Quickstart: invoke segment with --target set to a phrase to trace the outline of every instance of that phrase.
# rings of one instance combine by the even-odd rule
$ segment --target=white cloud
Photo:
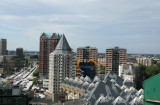
[[[139,51],[143,48],[139,48],[144,46],[144,52],[150,52],[150,46],[153,49],[158,49],[157,44],[160,44],[158,40],[160,31],[160,0],[140,0],[142,1],[136,0],[132,1],[124,0],[33,0],[22,0],[24,1],[18,0],[3,0],[0,4],[0,33],[9,32],[4,34],[7,35],[12,34],[16,36],[23,36],[27,37],[31,41],[36,40],[37,43],[34,48],[32,46],[31,48],[27,47],[27,43],[22,44],[29,49],[33,49],[39,50],[39,39],[40,33],[45,32],[55,32],[62,33],[66,34],[71,46],[76,50],[76,47],[88,45],[94,46],[100,49],[100,52],[104,52],[103,48],[104,49],[108,47],[113,47],[118,44],[123,47],[123,46],[129,49],[135,49]],[[151,36],[155,36],[158,38],[151,40]],[[144,39],[140,38],[142,36],[148,36]],[[9,49],[15,45],[10,45]],[[159,53],[160,51],[155,51]],[[148,41],[151,41],[149,44]],[[130,50],[128,51],[134,51]]]

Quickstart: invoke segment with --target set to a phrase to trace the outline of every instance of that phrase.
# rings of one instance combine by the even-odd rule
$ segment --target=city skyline
[[[160,54],[160,34],[160,1],[156,0],[142,0],[140,1],[136,0],[132,1],[122,0],[121,1],[115,0],[110,1],[108,0],[76,0],[78,1],[70,0],[67,1],[63,0],[35,0],[33,1],[23,0],[23,2],[19,0],[10,1],[6,0],[1,2],[0,7],[0,38],[7,39],[7,50],[17,50],[15,49],[21,47],[25,50],[39,51],[39,40],[41,33],[45,32],[48,33],[54,33],[65,34],[71,47],[75,52],[78,47],[92,46],[97,48],[99,53],[105,53],[105,49],[110,48],[117,46],[122,48],[126,48],[128,53],[133,53]]]

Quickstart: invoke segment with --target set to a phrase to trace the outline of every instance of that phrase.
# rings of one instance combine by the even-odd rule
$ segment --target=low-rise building
[[[99,64],[105,66],[106,66],[106,58],[104,57],[102,58],[98,58],[98,60],[97,64]]]
[[[43,88],[48,89],[49,83],[49,79],[43,79]]]
[[[128,80],[134,82],[134,78],[135,76],[134,71],[131,64],[123,64],[119,65],[119,76],[125,80]]]

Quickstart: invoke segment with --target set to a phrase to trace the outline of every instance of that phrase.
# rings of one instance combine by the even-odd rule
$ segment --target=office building
[[[0,55],[6,55],[7,53],[7,39],[0,39]]]
[[[39,70],[40,74],[47,75],[48,75],[49,69],[49,55],[52,51],[53,52],[57,45],[61,36],[60,34],[54,33],[50,34],[46,33],[42,33],[40,39],[40,45],[39,60]]]
[[[74,78],[75,78],[76,74],[76,63],[75,54],[70,47],[64,35],[63,35],[60,40],[55,50],[50,54],[49,63],[49,93],[53,94],[54,100],[53,98],[53,102],[57,102],[58,101],[57,98],[58,94],[61,94],[62,92],[61,87],[60,89],[60,85],[63,81],[65,77]]]
[[[24,55],[23,48],[17,48],[16,51],[16,55],[20,58],[24,58]]]
[[[114,48],[106,49],[106,69],[105,74],[106,74],[110,71],[114,71],[118,76],[119,65],[122,64],[126,64],[127,62],[126,58],[127,54],[127,50],[126,49],[118,48],[120,47],[116,47]]]
[[[84,47],[77,48],[77,59],[80,59],[81,61],[86,60],[93,60],[97,63],[98,56],[98,52],[97,48],[88,46]]]

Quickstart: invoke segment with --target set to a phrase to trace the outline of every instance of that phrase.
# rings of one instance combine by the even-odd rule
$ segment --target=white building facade
[[[69,45],[64,35],[63,35],[60,40],[56,48],[53,52],[53,53],[50,54],[49,61],[49,92],[52,93],[60,93],[63,91],[60,88],[61,83],[63,82],[64,78],[68,77],[71,78],[75,78],[76,74],[76,61],[75,57],[76,57],[74,52],[72,52],[72,50]]]
[[[135,78],[133,67],[132,69],[132,65],[128,64],[123,64],[119,65],[119,77],[123,78],[124,80],[128,80],[132,82],[134,82],[134,76]]]
[[[48,89],[49,85],[49,79],[43,79],[43,88]]]

